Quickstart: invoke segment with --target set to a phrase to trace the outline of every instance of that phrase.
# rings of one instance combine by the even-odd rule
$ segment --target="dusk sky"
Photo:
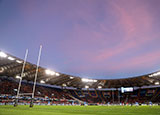
[[[29,56],[27,61],[36,64],[38,53],[40,43],[43,45],[41,61],[40,66],[59,72],[75,76],[98,79],[111,79],[132,77],[150,73],[160,70],[160,0],[0,0],[0,50],[1,50],[15,56],[23,59],[27,47],[29,50]]]

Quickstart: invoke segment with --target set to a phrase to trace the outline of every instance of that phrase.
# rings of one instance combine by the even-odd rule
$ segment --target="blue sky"
[[[131,77],[145,74],[159,70],[160,66],[160,32],[159,34],[160,26],[160,1],[158,0],[82,0],[10,0],[0,0],[0,50],[2,50],[23,59],[26,47],[29,49],[29,53],[28,62],[36,63],[40,43],[43,45],[42,54],[40,65],[47,68],[60,72],[72,75],[83,77],[103,79],[111,79]]]

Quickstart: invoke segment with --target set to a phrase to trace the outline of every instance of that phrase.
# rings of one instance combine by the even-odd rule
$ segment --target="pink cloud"
[[[123,5],[127,2],[125,1],[122,2],[118,1],[120,2],[115,2],[111,1],[110,3],[113,7],[113,11],[116,16],[117,14],[117,16],[119,19],[121,25],[124,29],[126,33],[126,39],[130,39],[132,35],[139,33],[139,32],[143,32],[149,30],[152,26],[152,18],[151,18],[152,16],[147,8],[147,5],[142,5],[144,6],[140,5],[137,1],[129,1],[128,0],[127,5]],[[135,6],[137,7],[132,7]]]
[[[107,60],[107,59],[112,57],[115,56],[122,54],[128,51],[133,48],[139,49],[142,46],[150,42],[154,38],[150,38],[147,33],[152,27],[152,17],[149,13],[146,7],[144,6],[140,6],[138,5],[134,11],[135,12],[129,12],[129,10],[125,9],[123,5],[116,4],[116,2],[110,2],[114,9],[113,8],[113,13],[117,15],[117,19],[118,18],[120,22],[119,23],[124,30],[126,34],[125,35],[121,42],[117,45],[112,47],[113,48],[107,49],[103,49],[100,54],[93,59],[94,61],[98,61]],[[117,39],[119,38],[114,38]]]
[[[79,67],[71,68],[75,71],[79,72],[83,71],[92,70],[95,65],[94,69],[103,69],[104,67],[108,67],[107,63],[108,63],[110,59],[121,56],[126,53],[133,49],[138,50],[145,45],[149,43],[152,39],[148,36],[147,32],[152,28],[152,19],[150,15],[147,10],[146,6],[142,6],[138,5],[136,9],[128,9],[121,4],[118,5],[114,2],[110,1],[111,9],[110,11],[104,8],[106,13],[103,21],[97,21],[95,15],[95,5],[92,1],[92,5],[87,4],[82,2],[80,6],[78,4],[74,10],[69,8],[65,11],[63,10],[67,7],[62,8],[58,8],[60,12],[64,11],[62,18],[64,17],[67,20],[72,20],[73,26],[68,34],[65,39],[63,39],[59,45],[59,48],[65,55],[69,60],[64,64],[71,63],[81,63],[77,66]],[[112,20],[107,20],[108,16],[107,12],[112,13],[113,18],[115,18],[115,22],[112,22]],[[113,23],[110,27],[107,21],[109,21]],[[124,33],[120,37],[118,33]],[[120,41],[114,44],[115,40]],[[106,64],[99,65],[104,62]],[[82,23],[78,22],[82,20]],[[110,34],[112,36],[107,36]]]
[[[139,69],[144,68],[142,69],[146,68],[150,68],[155,65],[158,61],[160,57],[160,51],[155,51],[148,53],[140,55],[140,56],[133,57],[121,62],[116,65],[118,66],[111,66],[110,69],[116,71],[122,70],[123,67],[123,70],[128,69],[132,70],[133,68],[133,70],[139,68]]]

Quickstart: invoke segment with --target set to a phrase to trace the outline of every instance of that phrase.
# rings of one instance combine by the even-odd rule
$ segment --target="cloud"
[[[113,68],[113,66],[109,67],[112,69],[110,70],[118,71],[125,70],[125,69],[129,70],[133,70],[133,71],[138,68],[141,69],[150,68],[156,65],[160,57],[160,51],[158,50],[159,51],[154,51],[147,53],[143,54],[143,53],[139,56],[133,57],[126,60],[122,62],[119,62],[116,67],[115,65]]]
[[[129,1],[125,0],[116,0],[112,1],[100,0],[102,1],[95,0],[77,1],[73,0],[65,1],[54,0],[54,1],[41,2],[33,1],[28,2],[24,1],[19,3],[18,10],[17,16],[9,22],[10,28],[14,28],[15,33],[20,33],[23,35],[19,38],[25,37],[31,39],[30,45],[37,43],[42,42],[45,47],[46,45],[46,50],[51,61],[53,60],[52,57],[54,57],[53,65],[56,63],[57,68],[60,70],[64,70],[64,72],[87,73],[91,73],[93,75],[96,73],[102,73],[107,74],[107,72],[113,73],[115,70],[120,73],[126,69],[130,68],[135,69],[135,71],[139,69],[139,67],[145,68],[144,63],[148,62],[154,66],[159,56],[156,48],[152,49],[151,53],[148,52],[147,45],[151,45],[153,48],[160,35],[154,32],[155,22],[153,21],[153,17],[152,13],[149,8],[150,5],[149,2],[136,0]],[[6,30],[12,31],[14,29],[9,29],[7,26]],[[20,31],[16,29],[18,23]],[[16,23],[13,25],[16,27],[13,27],[12,23]],[[132,54],[132,57],[127,55]],[[147,58],[152,55],[152,58]],[[148,63],[147,67],[151,66],[149,64]]]

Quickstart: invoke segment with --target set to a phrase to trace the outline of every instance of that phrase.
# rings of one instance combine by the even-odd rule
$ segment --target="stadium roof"
[[[110,88],[129,87],[133,87],[137,86],[137,87],[153,85],[159,85],[160,81],[160,71],[159,71],[141,76],[131,77],[133,78],[117,79],[108,79],[104,80],[100,79],[93,79],[83,78],[66,74],[52,71],[42,67],[39,67],[37,82],[42,83],[53,85],[55,85],[65,87],[84,88]],[[5,76],[17,78],[17,79],[20,78],[21,73],[24,60],[21,59],[6,53],[0,51],[0,76]],[[36,65],[28,62],[26,62],[26,64],[23,76],[23,80],[32,81],[34,80],[34,78],[36,70]]]

